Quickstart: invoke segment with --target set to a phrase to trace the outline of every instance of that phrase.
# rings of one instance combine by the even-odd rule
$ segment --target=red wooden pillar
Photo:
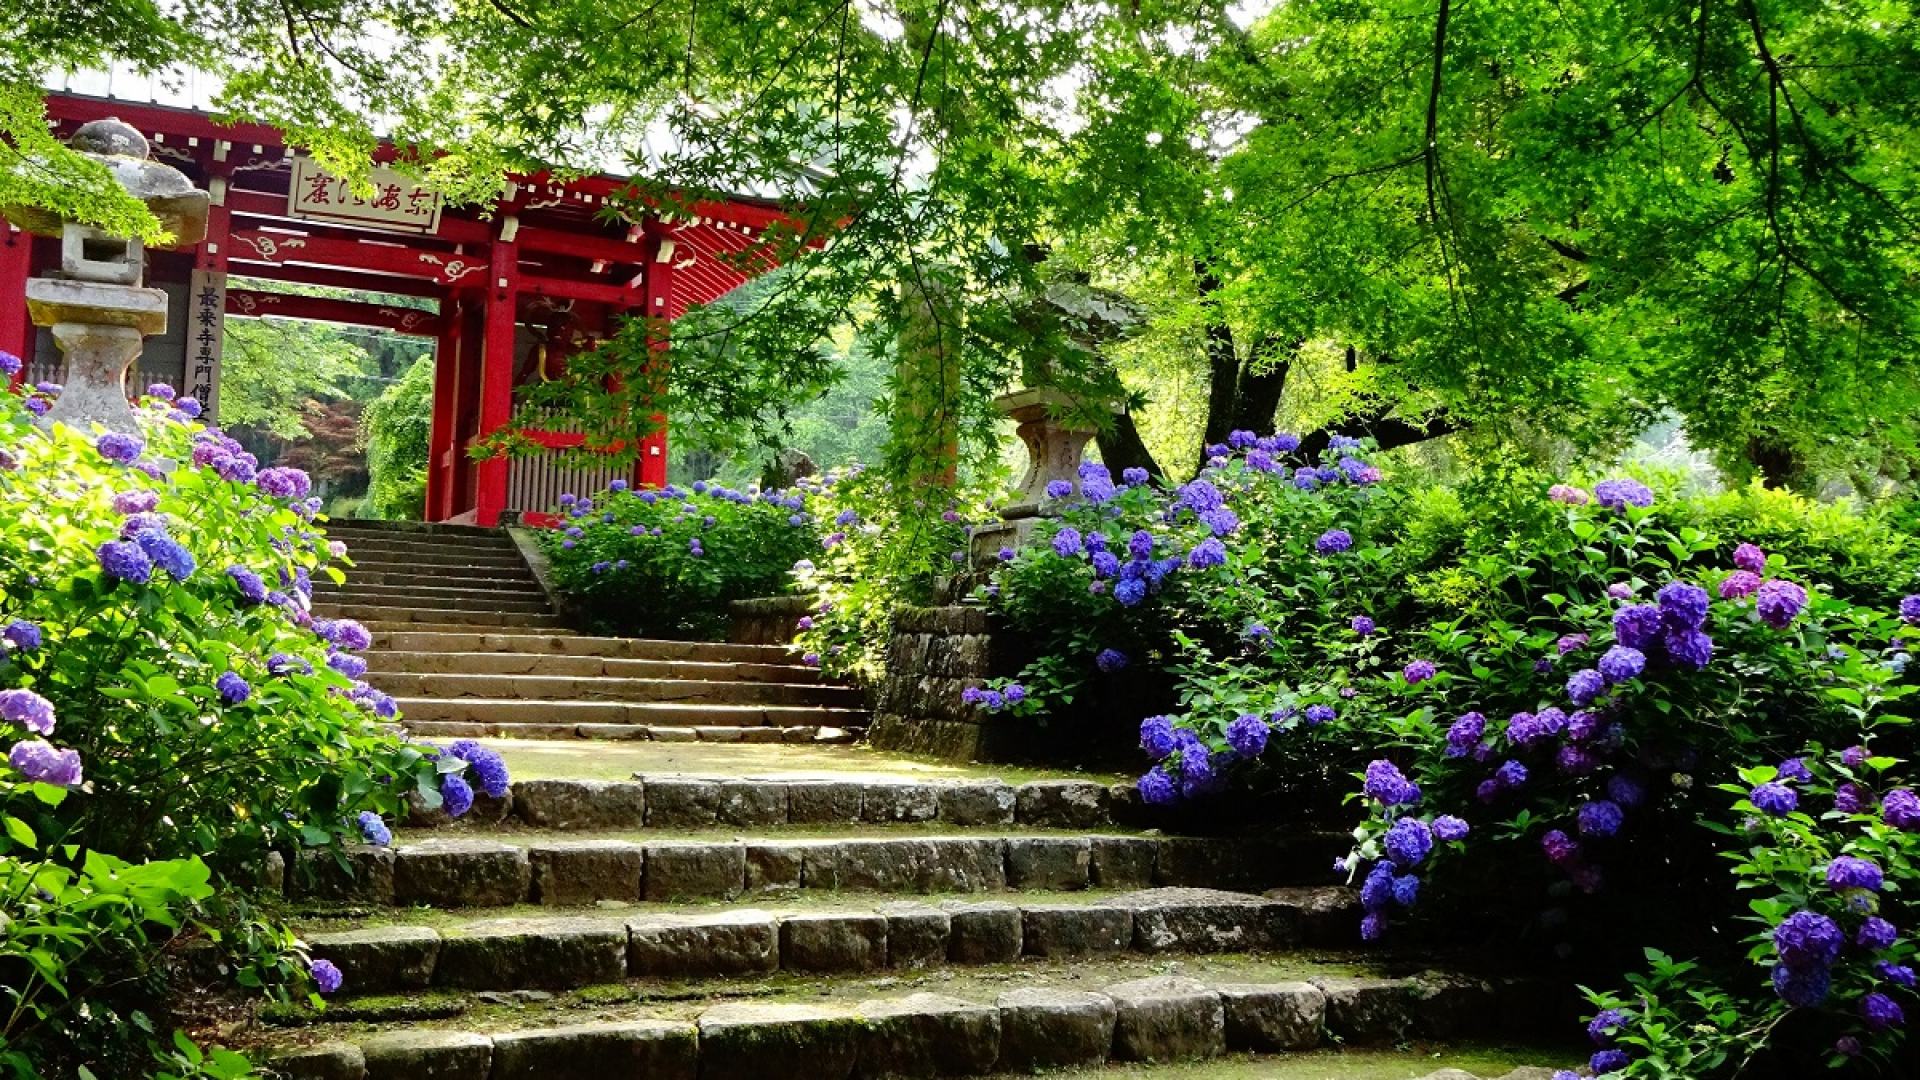
[[[454,486],[454,456],[457,452],[456,395],[458,368],[461,361],[461,303],[457,293],[449,292],[440,302],[441,328],[435,342],[433,387],[424,517],[428,521],[444,520],[454,513],[451,503]]]
[[[518,227],[517,216],[504,214],[498,236],[491,246],[489,277],[486,290],[479,428],[478,432],[481,439],[506,426],[511,418],[518,277],[517,250],[512,238]],[[479,463],[476,472],[476,523],[484,527],[497,526],[501,511],[506,508],[509,462],[505,456],[496,456]]]
[[[33,236],[0,220],[0,350],[13,354],[22,361],[21,369],[12,377],[12,384],[17,385],[25,379],[33,348],[34,332],[27,310],[24,292],[31,268]]]
[[[676,314],[672,309],[672,298],[676,242],[671,228],[652,220],[648,225],[653,237],[651,245],[653,256],[646,265],[644,286],[645,309],[641,314],[650,320],[670,321]],[[663,487],[667,481],[667,434],[664,415],[657,414],[652,418],[662,426],[643,441],[634,479],[640,486]],[[659,353],[656,376],[662,380],[668,377],[668,343],[663,325],[660,338],[653,346]]]

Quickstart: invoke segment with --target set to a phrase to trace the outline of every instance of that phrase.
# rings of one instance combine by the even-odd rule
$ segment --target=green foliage
[[[425,479],[428,463],[433,389],[434,357],[428,353],[414,362],[400,379],[368,406],[362,418],[370,480],[367,497],[372,517],[382,519],[417,519],[423,516],[425,504]]]
[[[364,354],[357,344],[332,328],[302,321],[270,319],[229,319],[227,325],[219,404],[219,420],[228,427],[253,427],[288,441],[310,434],[301,419],[306,402],[349,396],[343,383],[362,374]]]
[[[170,976],[159,957],[200,938],[211,942],[243,986],[281,997],[306,982],[305,965],[293,936],[256,915],[242,898],[270,849],[294,852],[360,840],[356,814],[399,815],[410,795],[437,807],[440,766],[381,727],[387,699],[328,666],[331,649],[306,611],[309,574],[340,572],[308,505],[195,464],[197,450],[227,456],[239,449],[160,407],[139,410],[145,453],[135,465],[115,464],[78,431],[36,429],[17,395],[0,394],[0,627],[33,627],[31,636],[12,631],[0,653],[0,689],[45,700],[56,721],[46,740],[76,755],[85,779],[65,786],[26,781],[35,734],[15,742],[0,788],[6,848],[0,851],[0,976],[14,1005],[0,1037],[0,1064],[9,1075],[33,1076],[89,1062],[97,1075],[238,1076],[244,1071],[234,1055],[171,1042],[156,1022]],[[151,500],[154,508],[138,524],[171,536],[192,562],[154,571],[144,585],[110,574],[100,552],[126,528],[131,504]],[[230,567],[252,572],[277,589],[264,604],[249,603]],[[235,700],[234,676],[249,685],[243,700]]]
[[[809,493],[803,490],[748,495],[698,481],[691,489],[629,490],[624,485],[588,499],[567,498],[560,504],[561,527],[540,536],[557,587],[596,628],[636,636],[722,640],[728,631],[728,602],[786,593],[793,563],[818,547],[812,519],[802,512]]]

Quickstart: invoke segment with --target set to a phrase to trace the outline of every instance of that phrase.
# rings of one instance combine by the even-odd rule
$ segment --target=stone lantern
[[[61,240],[60,269],[26,284],[26,298],[33,323],[47,327],[68,361],[63,391],[40,423],[46,427],[58,422],[86,432],[95,422],[111,431],[133,432],[136,426],[125,388],[126,369],[139,354],[143,337],[166,332],[168,299],[163,290],[144,288],[145,246],[137,239],[114,236],[31,207],[4,207],[0,213],[24,231]],[[82,125],[69,142],[71,149],[107,168],[116,182],[151,210],[177,245],[197,244],[205,235],[210,198],[177,169],[148,159],[148,141],[135,129],[115,118]]]

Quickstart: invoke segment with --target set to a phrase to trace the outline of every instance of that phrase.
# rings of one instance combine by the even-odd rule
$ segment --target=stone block
[[[1006,992],[997,999],[1001,1025],[1000,1055],[995,1069],[1011,1074],[1044,1070],[1104,1065],[1114,1038],[1116,1018],[1115,1002],[1104,994],[1036,988]]]
[[[737,741],[749,744],[776,744],[784,741],[784,733],[782,728],[770,726],[749,726],[734,729],[737,733]]]
[[[491,1064],[492,1044],[488,1036],[466,1032],[412,1029],[379,1033],[363,1039],[360,1044],[365,1062],[367,1080],[488,1080]]]
[[[440,935],[432,928],[415,926],[389,926],[346,932],[316,935],[308,939],[312,958],[331,960],[341,971],[344,978],[343,988],[348,994],[377,993],[424,987],[430,983],[440,948]]]
[[[1305,982],[1284,982],[1271,984],[1227,984],[1215,986],[1225,1010],[1226,1044],[1229,1049],[1268,1053],[1311,1049],[1318,1045],[1326,1016],[1326,997],[1317,987]]]
[[[784,894],[798,891],[801,887],[804,852],[808,845],[804,843],[783,843],[749,842],[746,846],[745,892],[749,895]]]
[[[690,743],[698,741],[698,734],[693,728],[657,725],[646,728],[648,738],[652,741],[666,743]]]
[[[1358,930],[1362,917],[1357,890],[1338,886],[1287,887],[1268,890],[1263,894],[1266,898],[1295,909],[1300,926],[1300,943],[1309,946],[1336,948],[1357,946],[1361,943]]]
[[[543,779],[516,782],[512,789],[514,810],[519,819],[531,826],[557,829],[640,828],[645,825],[645,786],[639,782]]]
[[[1134,949],[1143,952],[1237,952],[1292,945],[1299,939],[1298,912],[1289,906],[1257,896],[1204,889],[1163,888],[1133,892],[1114,898],[1111,903],[1134,912]]]
[[[530,891],[531,867],[525,849],[489,841],[473,839],[433,839],[396,849],[394,863],[394,902],[403,906],[422,904],[446,908],[513,905],[525,901]]]
[[[683,778],[645,778],[646,825],[650,828],[696,828],[712,826],[717,823],[720,792],[720,784],[715,781]]]
[[[1089,838],[1091,849],[1090,879],[1095,887],[1111,889],[1144,889],[1154,885],[1159,841],[1149,837],[1094,836]]]
[[[801,972],[866,972],[885,966],[887,959],[887,918],[881,914],[849,912],[802,912],[780,918],[780,965],[782,970]]]
[[[1165,1062],[1218,1057],[1225,1049],[1225,1020],[1221,997],[1199,981],[1187,978],[1164,976],[1131,981],[1107,987],[1104,992],[1113,1000],[1116,1011],[1113,1052],[1116,1059],[1143,1062]]]
[[[473,990],[564,989],[625,979],[629,932],[623,923],[599,919],[571,918],[567,919],[506,919],[481,921],[444,933],[434,975],[435,985]]]
[[[746,870],[745,845],[737,843],[725,844],[650,844],[646,849],[642,897],[648,902],[665,902],[690,899],[735,899],[744,887]]]
[[[1024,939],[1023,916],[1019,908],[1010,903],[993,901],[976,903],[947,900],[938,906],[950,916],[950,928],[948,958],[954,964],[1008,964],[1017,961],[1023,950]]]
[[[639,899],[644,866],[644,849],[641,845],[617,841],[561,841],[531,846],[526,850],[532,873],[532,900],[542,905],[576,905],[606,899],[633,901]]]
[[[706,1010],[698,1020],[701,1057],[700,1080],[849,1080],[856,1061],[866,1024],[857,1016],[839,1009],[799,1004],[726,1003]]]
[[[1413,980],[1358,977],[1329,977],[1309,980],[1325,994],[1325,1028],[1331,1035],[1354,1045],[1389,1045],[1404,1041],[1413,1035],[1416,998],[1419,988]]]
[[[788,792],[786,784],[772,781],[726,781],[719,786],[718,821],[723,824],[745,827],[770,826],[783,826],[788,824]]]
[[[1090,781],[1068,780],[1045,780],[1021,784],[1017,790],[1016,821],[1024,826],[1084,830],[1108,827],[1111,823],[1106,785]]]
[[[511,790],[499,798],[492,797],[476,785],[472,805],[457,820],[442,806],[428,808],[423,797],[416,792],[408,792],[407,797],[406,825],[413,828],[437,828],[453,826],[499,825],[513,815],[513,794]],[[469,772],[467,779],[471,782],[473,778]]]
[[[875,912],[887,919],[887,962],[889,967],[902,970],[912,970],[942,966],[947,962],[952,919],[948,913],[931,905],[912,902],[891,902],[878,905]]]
[[[1000,1053],[1000,1013],[996,1007],[930,993],[916,993],[903,998],[862,1002],[855,1010],[867,1021],[853,1075],[859,1080],[921,1080],[928,1077],[981,1075],[993,1070]]]
[[[311,1046],[272,1052],[265,1062],[273,1074],[293,1080],[364,1080],[367,1074],[365,1057],[359,1046],[343,1042],[327,1042]]]
[[[395,852],[389,846],[351,845],[335,851],[330,849],[300,851],[286,883],[289,895],[299,898],[370,904],[385,906],[393,904],[395,896]]]
[[[741,727],[728,725],[696,725],[692,728],[698,741],[706,743],[738,743],[743,741]]]
[[[1090,885],[1092,843],[1086,837],[1016,837],[1006,840],[1007,884],[1014,889],[1044,891],[1083,890]]]
[[[789,817],[790,824],[851,824],[860,822],[862,818],[865,785],[853,782],[831,781],[792,781],[788,783]]]
[[[1004,826],[1015,822],[1015,788],[996,779],[943,785],[937,788],[937,820],[961,826]]]
[[[1023,906],[1023,950],[1026,955],[1057,958],[1113,955],[1127,951],[1133,942],[1132,913],[1122,908],[1090,905],[1044,904]]]
[[[772,972],[779,968],[779,940],[776,919],[769,913],[754,908],[694,915],[655,915],[628,921],[628,970],[632,977],[674,978],[691,979]]]
[[[646,1020],[580,1024],[554,1028],[508,1032],[494,1035],[491,1080],[611,1080],[640,1076],[650,1080],[698,1080],[699,1054],[697,1029],[693,1023]]]
[[[802,875],[804,888],[860,891],[925,893],[989,891],[1004,888],[1006,879],[1000,840],[957,837],[923,838],[848,839],[805,848]]]
[[[862,820],[871,823],[900,823],[933,821],[938,813],[938,789],[933,785],[914,783],[874,783],[863,786]]]
[[[1495,1027],[1496,1009],[1496,994],[1493,986],[1482,980],[1459,974],[1428,972],[1415,977],[1413,1020],[1415,1033],[1418,1037],[1443,1039],[1488,1033]]]

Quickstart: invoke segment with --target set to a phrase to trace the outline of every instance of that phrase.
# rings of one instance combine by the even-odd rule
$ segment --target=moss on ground
[[[677,773],[738,777],[753,776],[899,780],[974,779],[997,778],[1011,784],[1046,779],[1089,779],[1107,783],[1120,781],[1121,776],[974,763],[958,764],[915,755],[879,752],[862,746],[817,746],[800,744],[659,743],[635,741],[483,739],[501,754],[515,779],[547,778],[625,780],[637,773]]]

